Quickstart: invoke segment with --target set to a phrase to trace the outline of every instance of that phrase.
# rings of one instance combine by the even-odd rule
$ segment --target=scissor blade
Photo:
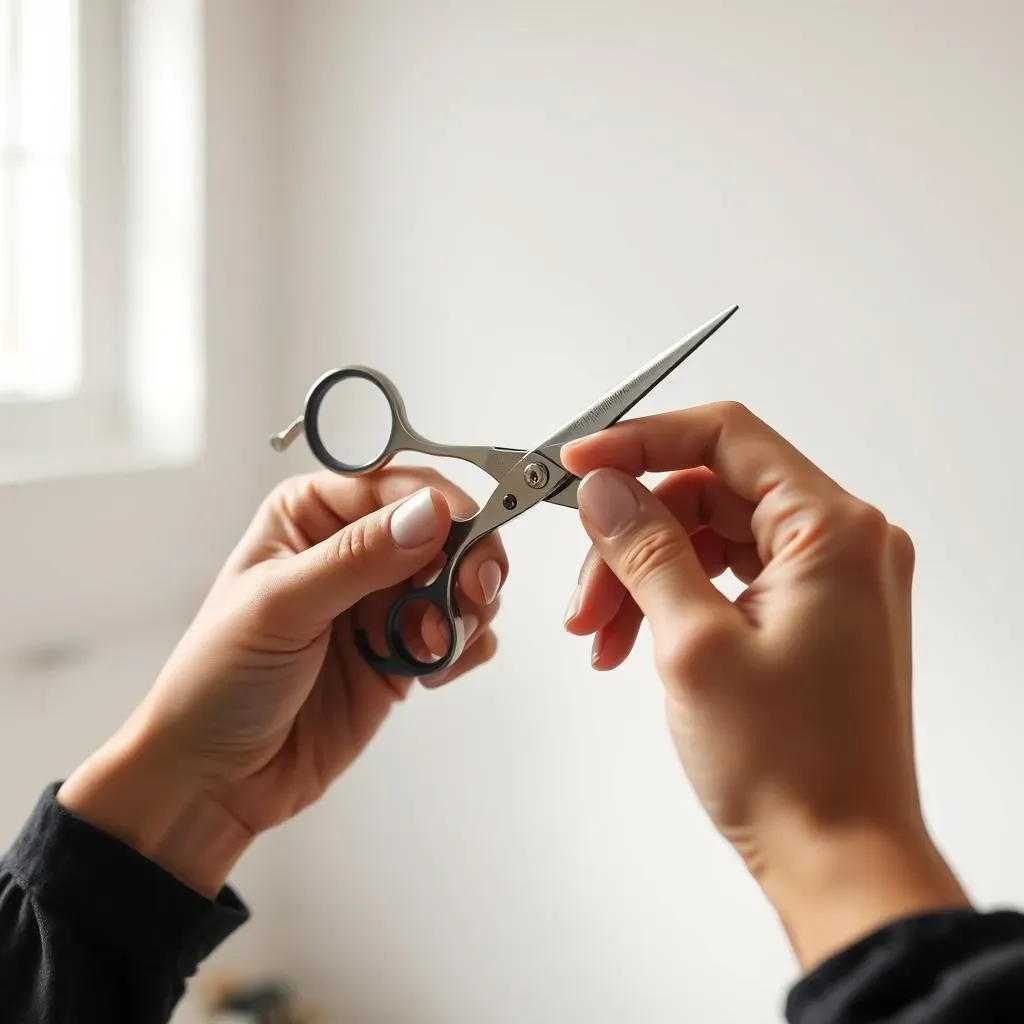
[[[739,309],[735,304],[673,345],[660,355],[637,371],[582,412],[540,445],[538,449],[557,461],[558,450],[563,445],[606,428],[614,424],[674,370],[717,330]]]
[[[500,482],[513,467],[526,455],[526,451],[522,449],[516,449],[493,447],[485,450],[483,458],[476,464],[496,481]]]

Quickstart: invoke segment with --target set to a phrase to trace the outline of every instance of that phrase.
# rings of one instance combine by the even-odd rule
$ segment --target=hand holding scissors
[[[563,445],[613,425],[725,323],[739,307],[733,306],[668,348],[531,450],[481,446],[457,446],[434,443],[420,434],[409,424],[403,400],[395,385],[380,372],[357,365],[333,370],[318,378],[308,394],[303,415],[270,440],[275,449],[282,452],[304,433],[313,455],[326,467],[344,475],[366,474],[384,466],[399,452],[407,451],[469,462],[486,472],[498,483],[487,502],[472,518],[454,521],[443,549],[444,566],[428,585],[402,593],[388,608],[385,632],[388,652],[384,657],[374,651],[364,630],[357,630],[355,639],[364,658],[382,673],[405,676],[427,676],[443,671],[460,656],[466,639],[454,588],[460,561],[474,544],[543,501],[575,509],[579,478],[570,473],[560,461]],[[354,379],[367,381],[382,392],[390,408],[391,424],[388,440],[376,456],[361,464],[340,460],[325,444],[319,424],[324,400],[337,384]],[[403,614],[410,606],[432,604],[449,627],[449,647],[437,661],[424,661],[412,655],[402,635]]]

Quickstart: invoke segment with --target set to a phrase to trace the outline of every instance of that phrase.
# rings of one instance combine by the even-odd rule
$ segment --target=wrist
[[[969,898],[921,824],[920,828],[895,830],[867,825],[853,825],[821,831],[796,831],[787,838],[785,853],[776,859],[781,868],[766,867],[755,874],[767,898],[774,905],[803,971],[809,971],[846,947],[901,917],[971,906]]]
[[[187,771],[148,737],[127,731],[114,737],[79,767],[61,787],[56,799],[72,813],[125,843],[207,898],[216,899],[228,876],[253,839],[251,833],[221,807]]]

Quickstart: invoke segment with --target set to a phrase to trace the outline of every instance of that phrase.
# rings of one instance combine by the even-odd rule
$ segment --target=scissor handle
[[[455,580],[459,564],[469,546],[465,543],[475,528],[473,519],[453,521],[443,552],[446,557],[444,566],[436,578],[425,587],[404,592],[389,607],[385,623],[385,639],[389,652],[383,656],[374,651],[366,631],[360,628],[355,630],[355,642],[364,659],[374,668],[385,674],[425,679],[444,671],[462,654],[466,640],[465,629],[455,594]],[[447,651],[440,659],[428,662],[416,658],[409,650],[402,635],[402,612],[414,602],[432,605],[439,613],[449,628],[449,643]]]
[[[393,383],[378,371],[361,366],[350,366],[327,372],[316,381],[307,396],[303,419],[303,429],[312,453],[324,466],[338,473],[349,475],[363,475],[383,467],[400,451],[415,447],[419,437],[409,425],[402,397]],[[360,463],[347,463],[337,458],[325,445],[319,429],[319,416],[324,401],[330,391],[341,382],[354,379],[367,381],[382,393],[389,407],[391,420],[389,435],[382,449],[370,460]]]

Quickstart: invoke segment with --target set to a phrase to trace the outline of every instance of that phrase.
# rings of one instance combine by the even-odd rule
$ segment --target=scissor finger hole
[[[327,384],[315,405],[315,432],[325,453],[340,466],[357,469],[373,466],[385,453],[392,433],[393,413],[387,396],[378,384],[368,377],[349,372]]]
[[[447,640],[437,639],[448,635],[443,630],[447,625],[438,611],[426,600],[412,600],[403,607],[398,620],[399,637],[410,655],[418,660],[427,662],[439,659],[447,650]],[[391,651],[387,631],[388,612],[393,603],[402,596],[404,587],[397,586],[370,594],[359,603],[356,614],[357,628],[364,632],[372,650],[381,657],[386,657]]]
[[[450,630],[447,622],[439,609],[426,599],[413,598],[404,602],[393,627],[409,655],[420,661],[427,662],[437,661],[448,652],[450,644]],[[373,648],[378,649],[379,645],[376,641],[379,635],[383,641],[383,629],[368,630]]]

